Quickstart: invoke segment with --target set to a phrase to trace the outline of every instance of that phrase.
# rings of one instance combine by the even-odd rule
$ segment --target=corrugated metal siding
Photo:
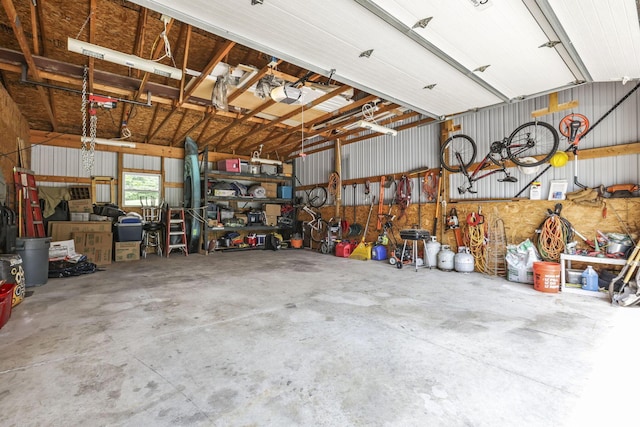
[[[85,171],[82,161],[82,153],[80,149],[38,145],[33,147],[31,153],[31,166],[36,175],[66,176],[90,178],[92,176],[110,176],[115,177],[117,172],[117,153],[101,151],[95,151],[95,159],[93,171]]]
[[[165,201],[169,206],[174,207],[183,207],[183,188],[166,188],[164,193],[165,197]]]
[[[161,167],[161,157],[157,156],[136,155],[130,154],[123,154],[123,168],[128,169],[142,169],[150,171],[160,171]]]
[[[165,172],[165,180],[168,182],[183,182],[184,176],[184,159],[165,158],[164,162]]]
[[[343,179],[349,179],[388,174],[398,175],[416,168],[439,166],[439,123],[428,125],[399,132],[396,137],[381,136],[353,144],[344,145],[342,149]],[[461,125],[461,133],[471,136],[478,145],[478,160],[488,152],[491,142],[508,137],[519,125],[532,120],[531,112],[548,107],[549,100],[547,95],[508,105],[485,109],[453,118],[453,122]],[[608,110],[631,90],[634,86],[611,82],[580,86],[558,93],[559,104],[575,100],[580,101],[577,108],[543,116],[539,119],[557,127],[561,119],[572,112],[583,114],[589,118],[592,127]],[[591,131],[579,145],[581,149],[640,142],[640,90],[623,103]],[[639,183],[640,155],[630,155],[599,159],[585,160],[578,158],[578,182],[591,187],[621,183]],[[510,168],[509,172],[520,180],[516,183],[499,182],[500,174],[496,174],[475,183],[476,194],[458,194],[457,187],[463,183],[463,177],[457,173],[450,176],[450,198],[457,199],[513,198],[535,175],[528,175],[515,168]],[[328,175],[334,170],[333,149],[309,155],[304,160],[296,158],[296,173],[303,185],[326,182]],[[564,179],[568,181],[568,193],[580,188],[573,183],[574,163],[570,162],[562,168],[551,168],[538,180],[542,182],[543,197],[547,197],[550,181]],[[366,204],[361,184],[356,190],[356,204]],[[349,188],[343,198],[346,205],[353,205],[353,195]],[[419,178],[414,178],[413,202],[417,202]],[[568,146],[567,139],[561,136],[559,150],[565,150]],[[378,183],[371,183],[371,195],[378,195]],[[387,189],[385,198],[390,201],[392,190]],[[526,198],[529,194],[527,189],[521,196]]]

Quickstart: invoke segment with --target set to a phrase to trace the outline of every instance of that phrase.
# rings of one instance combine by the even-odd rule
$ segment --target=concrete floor
[[[0,332],[0,426],[90,426],[99,425],[158,426],[522,426],[637,425],[635,394],[638,346],[631,340],[640,316],[639,308],[612,308],[604,298],[571,294],[544,294],[524,285],[482,275],[407,268],[401,270],[382,262],[349,260],[300,250],[223,253],[157,258],[111,265],[106,271],[80,277],[49,280],[14,310],[11,320]]]

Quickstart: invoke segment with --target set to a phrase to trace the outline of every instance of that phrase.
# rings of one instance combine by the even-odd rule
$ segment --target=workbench
[[[628,260],[619,258],[596,257],[579,255],[562,254],[560,255],[561,275],[561,286],[560,291],[565,291],[566,275],[566,269],[567,268],[571,268],[571,262],[574,261],[586,263],[587,265],[601,264],[624,266]],[[574,288],[566,288],[569,289],[579,291],[586,292],[597,295],[599,294],[598,292],[588,291],[583,291],[582,289]],[[566,261],[566,267],[565,269],[565,263]]]

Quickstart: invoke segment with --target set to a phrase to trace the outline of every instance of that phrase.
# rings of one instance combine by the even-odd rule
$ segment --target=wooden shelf
[[[207,196],[207,201],[230,201],[245,202],[249,203],[254,202],[270,203],[279,204],[292,203],[292,199],[278,198],[265,198],[253,197],[231,196]]]
[[[283,225],[278,226],[256,225],[250,226],[236,226],[214,227],[207,227],[208,232],[229,231],[277,231],[279,230],[292,228],[294,227]]]
[[[239,173],[220,171],[212,170],[207,172],[207,179],[217,178],[222,179],[232,179],[244,181],[277,182],[275,183],[284,182],[289,182],[293,180],[293,177],[278,175],[251,174],[245,173]]]

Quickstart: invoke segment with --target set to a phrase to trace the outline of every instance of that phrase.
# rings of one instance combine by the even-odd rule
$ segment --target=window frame
[[[122,189],[121,193],[122,197],[122,207],[142,207],[141,199],[127,201],[126,194],[133,191],[140,193],[148,192],[157,201],[157,205],[159,205],[162,199],[163,189],[163,183],[162,174],[159,172],[147,171],[149,172],[131,171],[122,171]],[[131,176],[136,176],[153,177],[157,178],[158,186],[158,190],[149,190],[137,188],[127,188],[127,178]]]

